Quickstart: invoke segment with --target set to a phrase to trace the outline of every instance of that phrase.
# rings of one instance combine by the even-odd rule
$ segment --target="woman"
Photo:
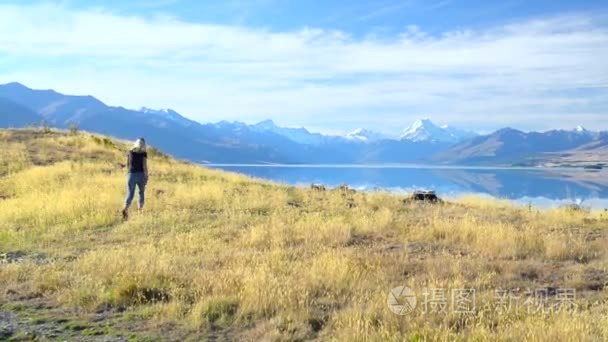
[[[141,213],[144,205],[144,196],[145,188],[148,178],[147,158],[146,145],[144,138],[138,138],[128,153],[128,159],[127,163],[128,171],[128,179],[127,183],[128,187],[128,193],[125,201],[125,205],[122,211],[123,218],[128,219],[128,210],[134,197],[136,185],[138,187],[139,193],[139,199],[138,208]]]

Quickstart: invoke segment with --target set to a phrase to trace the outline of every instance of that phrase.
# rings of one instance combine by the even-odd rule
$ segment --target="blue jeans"
[[[133,173],[128,173],[127,189],[128,191],[127,197],[125,201],[125,208],[129,208],[133,200],[135,193],[135,189],[137,185],[139,192],[139,208],[143,208],[144,204],[144,197],[145,187],[147,182],[147,178],[143,172],[137,172]]]

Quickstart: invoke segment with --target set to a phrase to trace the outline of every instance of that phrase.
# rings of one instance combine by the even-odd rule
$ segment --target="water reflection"
[[[448,168],[400,166],[383,167],[357,166],[305,166],[213,165],[213,167],[289,184],[302,185],[317,183],[333,186],[344,184],[362,190],[380,189],[398,192],[408,192],[414,189],[433,189],[446,198],[471,193],[490,195],[494,197],[538,204],[545,206],[554,206],[563,203],[583,202],[594,207],[608,207],[608,171],[591,172],[579,169],[519,169],[497,168]]]

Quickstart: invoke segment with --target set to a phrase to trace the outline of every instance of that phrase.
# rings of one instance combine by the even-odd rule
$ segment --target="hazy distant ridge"
[[[0,84],[0,127],[23,127],[43,120],[54,126],[63,127],[75,124],[83,129],[128,139],[144,136],[156,146],[178,157],[198,162],[235,163],[416,163],[506,165],[519,164],[534,164],[567,160],[575,163],[579,160],[605,162],[607,134],[589,131],[581,127],[570,130],[554,130],[546,132],[524,132],[510,128],[501,129],[491,134],[480,136],[469,130],[437,125],[429,119],[418,120],[404,130],[400,137],[392,137],[363,128],[358,129],[344,136],[330,136],[311,132],[304,128],[279,127],[270,119],[251,125],[239,122],[222,122],[202,124],[189,119],[170,109],[159,110],[144,108],[137,110],[108,106],[92,96],[74,96],[61,94],[53,90],[35,90],[18,83]]]

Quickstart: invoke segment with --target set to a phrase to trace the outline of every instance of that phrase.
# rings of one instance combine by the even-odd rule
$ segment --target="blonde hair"
[[[143,138],[138,138],[134,143],[131,149],[132,151],[139,152],[145,152],[146,150],[146,146],[145,139]]]

